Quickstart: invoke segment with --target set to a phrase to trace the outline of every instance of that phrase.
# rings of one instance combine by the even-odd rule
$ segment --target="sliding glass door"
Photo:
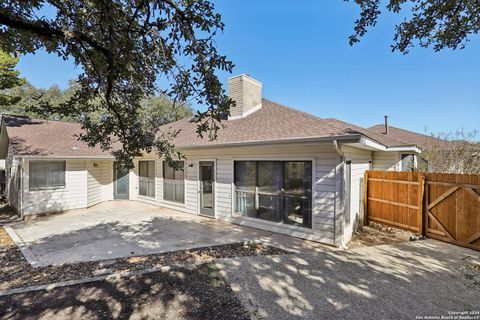
[[[236,211],[246,216],[271,221],[307,227],[311,227],[312,197],[312,165],[311,161],[235,161],[235,182],[236,192],[235,207]]]

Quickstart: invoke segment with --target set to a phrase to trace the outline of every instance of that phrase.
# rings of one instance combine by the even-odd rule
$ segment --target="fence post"
[[[425,176],[424,174],[419,172],[418,177],[418,195],[417,204],[418,208],[417,215],[417,224],[419,231],[419,235],[422,236],[425,234],[424,221],[425,221],[424,216],[424,205],[423,200],[424,202],[425,181]]]
[[[368,185],[368,171],[365,171],[364,176],[364,181],[363,193],[364,217],[363,224],[366,225],[368,224],[368,189],[367,191]]]

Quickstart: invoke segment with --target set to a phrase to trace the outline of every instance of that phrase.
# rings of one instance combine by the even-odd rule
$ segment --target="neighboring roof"
[[[385,124],[378,124],[367,129],[368,131],[373,133],[391,137],[391,138],[404,143],[410,143],[420,147],[420,148],[425,149],[429,145],[443,145],[447,146],[449,143],[449,141],[440,139],[435,137],[422,134],[411,131],[390,126],[389,125],[388,134],[385,134]]]
[[[78,136],[82,131],[80,123],[61,121],[37,119],[25,116],[3,115],[2,118],[6,128],[13,154],[20,156],[24,155],[35,156],[59,156],[72,157],[76,156],[83,157],[111,157],[110,153],[102,151],[100,147],[91,148],[85,143],[78,140]]]
[[[333,125],[343,132],[355,133],[359,133],[371,139],[388,147],[416,146],[416,143],[407,140],[403,141],[397,140],[392,135],[388,135],[354,125],[334,118],[328,118],[324,119]]]

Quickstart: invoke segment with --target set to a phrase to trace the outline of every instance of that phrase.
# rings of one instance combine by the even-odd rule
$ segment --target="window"
[[[151,161],[139,161],[139,195],[144,196],[155,198],[155,161]]]
[[[410,154],[402,154],[401,157],[401,171],[413,171],[415,168],[414,159],[414,155]]]
[[[235,197],[235,208],[237,212],[249,217],[253,217],[265,220],[307,227],[311,227],[312,197],[312,165],[311,161],[235,161],[234,165],[235,185],[236,190]]]
[[[30,161],[29,166],[29,189],[33,191],[34,190],[50,189],[59,188],[65,188],[65,183],[66,161]]]
[[[176,167],[181,169],[176,169],[169,165],[167,161],[163,161],[163,198],[165,200],[181,203],[184,203],[184,170],[183,172],[184,165],[184,161],[176,161]]]

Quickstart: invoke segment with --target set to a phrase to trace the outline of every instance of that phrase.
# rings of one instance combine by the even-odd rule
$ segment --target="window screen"
[[[164,190],[163,195],[163,199],[166,200],[180,203],[184,203],[184,170],[183,172],[184,165],[184,161],[177,161],[176,167],[181,169],[176,169],[169,165],[167,161],[164,161],[163,164],[163,186]]]
[[[29,190],[37,190],[59,188],[65,188],[65,183],[66,161],[30,161],[29,166]]]
[[[139,195],[150,197],[155,197],[155,161],[151,160],[152,161],[139,161]]]

